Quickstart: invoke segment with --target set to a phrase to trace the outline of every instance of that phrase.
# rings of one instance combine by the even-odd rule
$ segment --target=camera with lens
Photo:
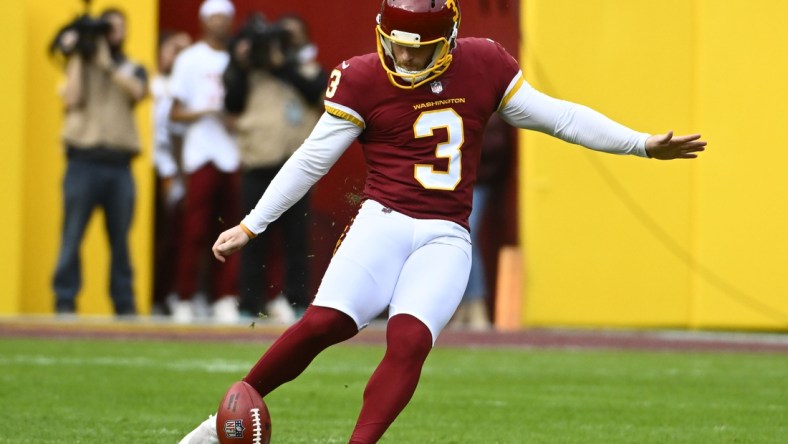
[[[96,53],[98,46],[98,39],[107,36],[111,30],[111,26],[109,22],[103,18],[91,16],[88,11],[90,0],[85,0],[86,9],[84,13],[60,29],[51,43],[49,48],[50,54],[54,54],[59,53],[67,57],[75,54],[79,54],[86,59],[91,59]],[[73,40],[72,36],[76,36],[76,41],[69,41],[69,37]]]
[[[235,50],[238,43],[244,40],[249,41],[249,50],[246,63],[241,63],[255,69],[270,70],[277,65],[272,58],[272,52],[277,51],[281,52],[282,56],[286,56],[289,39],[289,34],[285,29],[278,25],[270,22],[260,13],[253,13],[246,21],[243,27],[234,38],[231,44],[231,53],[235,58],[237,55]]]

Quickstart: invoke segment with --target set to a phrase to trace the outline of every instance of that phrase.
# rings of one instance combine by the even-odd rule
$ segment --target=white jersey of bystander
[[[182,52],[176,60],[170,82],[170,92],[187,110],[196,112],[213,110],[217,113],[205,116],[189,125],[183,143],[183,167],[186,173],[193,172],[211,161],[220,171],[233,172],[239,168],[240,158],[236,142],[225,126],[221,118],[224,99],[224,88],[222,82],[222,76],[229,62],[229,54],[225,51],[216,50],[203,42],[198,42]]]

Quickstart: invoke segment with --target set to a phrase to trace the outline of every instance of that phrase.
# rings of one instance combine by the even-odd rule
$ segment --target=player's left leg
[[[470,244],[466,238],[450,236],[438,238],[417,249],[408,259],[401,273],[390,307],[390,318],[387,330],[387,349],[383,359],[370,379],[364,393],[364,401],[360,415],[350,440],[351,444],[376,443],[411,399],[418,383],[423,364],[440,332],[448,322],[462,297],[471,264],[470,257]]]
[[[367,444],[377,442],[389,426],[408,403],[416,389],[423,364],[432,348],[432,336],[429,330],[421,321],[410,315],[401,314],[393,317],[389,320],[386,334],[387,348],[383,359],[371,377],[364,392],[362,409],[349,444]]]

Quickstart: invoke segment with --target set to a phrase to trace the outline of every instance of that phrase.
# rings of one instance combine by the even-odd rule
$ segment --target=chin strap
[[[410,71],[395,65],[394,67],[396,72],[399,74],[403,74],[409,76],[400,78],[407,82],[414,83],[419,82],[426,78],[429,73],[424,70],[416,71]],[[424,73],[420,75],[419,73]]]

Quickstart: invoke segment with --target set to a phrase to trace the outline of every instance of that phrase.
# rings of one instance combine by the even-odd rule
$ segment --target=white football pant
[[[409,314],[423,322],[430,330],[434,343],[441,331],[449,321],[461,301],[467,282],[471,265],[471,240],[467,230],[454,222],[436,219],[415,219],[387,208],[375,201],[367,200],[362,205],[350,228],[331,261],[312,304],[336,309],[350,316],[361,329],[389,306],[389,318],[399,314]]]

